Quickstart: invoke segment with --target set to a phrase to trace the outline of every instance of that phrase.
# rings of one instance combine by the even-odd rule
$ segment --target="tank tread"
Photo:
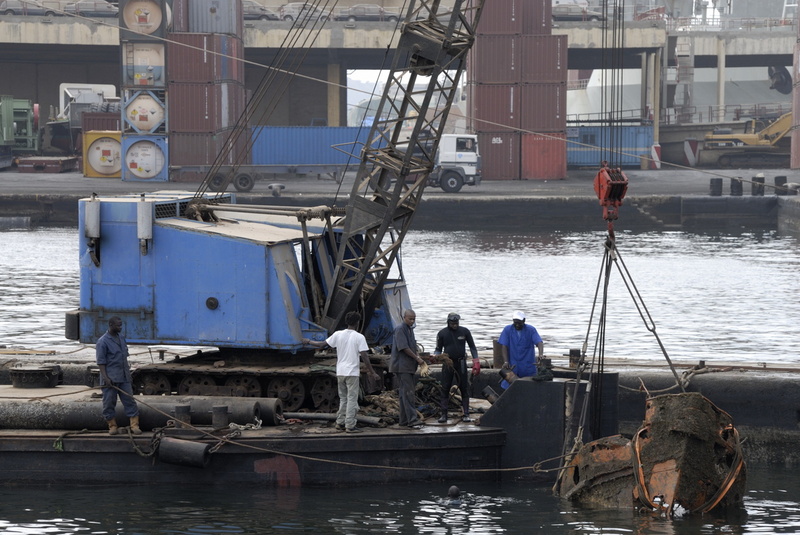
[[[218,367],[211,364],[193,364],[168,363],[143,366],[133,372],[133,385],[135,394],[154,395],[183,395],[257,397],[274,397],[281,400],[284,410],[292,412],[304,409],[320,412],[330,412],[338,408],[338,392],[334,366],[309,365],[262,368],[249,366],[230,366]]]

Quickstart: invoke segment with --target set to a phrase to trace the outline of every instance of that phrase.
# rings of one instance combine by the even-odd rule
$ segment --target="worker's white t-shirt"
[[[365,337],[357,331],[349,329],[344,329],[333,333],[326,341],[329,346],[337,350],[337,357],[336,376],[360,376],[360,352],[369,350]]]

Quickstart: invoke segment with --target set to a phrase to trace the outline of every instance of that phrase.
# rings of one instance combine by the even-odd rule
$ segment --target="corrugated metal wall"
[[[255,127],[253,131],[252,164],[257,165],[323,165],[330,164],[343,165],[349,163],[356,166],[360,163],[361,150],[368,140],[369,128],[347,127]]]
[[[653,143],[653,131],[651,126],[634,126],[598,127],[576,127],[567,129],[567,140],[566,159],[568,167],[586,167],[598,169],[601,161],[611,159],[607,149],[601,148],[611,146],[611,138],[618,147],[620,154],[614,154],[615,161],[619,161],[619,166],[640,168],[642,155],[649,157],[650,149]]]

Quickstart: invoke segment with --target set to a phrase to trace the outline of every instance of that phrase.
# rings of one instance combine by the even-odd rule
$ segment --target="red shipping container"
[[[527,83],[566,82],[568,75],[568,43],[566,35],[525,35],[519,37],[519,62],[521,77],[520,82]]]
[[[207,133],[214,132],[234,126],[239,118],[244,113],[246,93],[243,85],[237,82],[225,82],[221,83],[171,83],[168,87],[169,104],[168,109],[168,123],[170,131],[185,133]]]
[[[189,26],[189,0],[173,0],[172,5],[173,18],[172,27],[172,32],[188,32]]]
[[[519,83],[521,79],[520,46],[519,36],[503,35],[482,35],[477,37],[470,57],[473,64],[472,75],[472,80],[477,83],[512,84]]]
[[[522,28],[522,33],[526,35],[550,35],[552,32],[552,9],[551,0],[528,0],[524,5]]]
[[[495,131],[518,131],[520,127],[520,85],[497,85],[477,84],[472,87],[472,107],[473,127],[476,131],[486,130]]]
[[[564,131],[545,134],[521,134],[521,179],[540,179],[544,180],[555,179],[564,179],[567,173],[566,140],[566,135]]]
[[[229,144],[229,138],[234,129],[227,129],[212,133],[183,133],[169,132],[169,144],[170,166],[203,166],[213,164],[220,153],[226,154],[223,164],[230,165],[237,163],[242,164],[249,163],[249,159],[237,162],[237,158],[248,155],[245,150],[247,141],[247,131]]]
[[[520,106],[521,110],[520,127],[523,131],[531,132],[554,131],[564,131],[566,127],[566,83],[546,83],[542,84],[520,84]]]
[[[239,37],[222,34],[172,33],[166,47],[167,61],[167,82],[187,83],[205,83],[231,81],[244,83],[244,49],[243,42]]]
[[[81,128],[82,132],[97,131],[121,131],[122,120],[119,112],[83,112],[81,115]]]
[[[490,2],[486,2],[481,13],[478,29],[478,35],[518,34],[522,33],[522,25],[524,5],[528,0],[493,0]]]
[[[482,180],[514,180],[520,178],[520,141],[521,137],[520,133],[502,132],[478,132],[478,140],[482,161]]]

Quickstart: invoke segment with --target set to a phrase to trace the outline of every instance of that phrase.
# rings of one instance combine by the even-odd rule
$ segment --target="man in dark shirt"
[[[480,371],[480,364],[476,347],[472,335],[467,328],[460,326],[460,314],[450,313],[447,319],[447,326],[438,332],[434,355],[440,355],[443,349],[452,361],[452,365],[442,364],[442,381],[443,391],[440,403],[441,411],[438,423],[447,423],[447,413],[450,395],[449,391],[455,379],[461,393],[463,414],[462,421],[467,422],[471,421],[469,414],[469,382],[467,374],[465,345],[469,345],[472,358],[472,374],[477,375]]]
[[[124,407],[125,413],[130,419],[130,431],[135,434],[141,434],[139,423],[139,412],[132,390],[132,377],[128,358],[129,354],[125,338],[121,335],[122,321],[120,317],[114,316],[109,319],[107,332],[98,339],[96,346],[96,360],[100,372],[103,406],[103,416],[109,426],[109,434],[114,435],[118,434],[118,425],[115,418],[117,397],[120,391],[120,398]]]
[[[395,329],[393,340],[389,371],[394,374],[399,396],[399,425],[417,429],[423,426],[418,416],[415,401],[415,373],[419,364],[421,376],[427,375],[428,371],[426,362],[417,354],[417,346],[413,328],[417,316],[413,310],[408,309],[403,311],[403,322]]]

